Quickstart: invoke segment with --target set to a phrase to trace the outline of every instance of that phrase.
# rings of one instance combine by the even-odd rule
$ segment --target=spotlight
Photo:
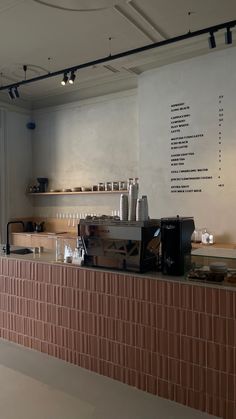
[[[230,27],[227,27],[227,29],[225,35],[225,44],[230,45],[228,44],[232,44],[232,33]]]
[[[64,76],[61,82],[61,85],[65,86],[68,80],[68,78],[67,73],[64,73]]]
[[[210,32],[210,37],[208,39],[209,44],[209,48],[212,49],[216,47],[216,43],[215,39],[214,32]]]
[[[69,79],[69,83],[72,84],[74,83],[76,76],[73,70],[71,73],[71,75]]]
[[[18,88],[16,85],[13,89],[13,93],[15,97],[15,98],[19,98],[20,97],[19,93]]]
[[[9,97],[11,100],[15,99],[15,97],[11,88],[10,90],[9,88],[8,93]]]

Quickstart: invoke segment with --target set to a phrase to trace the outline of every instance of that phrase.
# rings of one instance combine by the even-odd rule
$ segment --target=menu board
[[[213,109],[208,111],[213,123],[209,125],[209,120],[205,124],[205,113],[204,108],[200,111],[194,112],[194,106],[188,102],[170,103],[169,129],[170,133],[170,192],[179,194],[184,193],[200,193],[206,190],[210,186],[224,187],[223,155],[224,143],[224,95],[220,94],[217,100],[217,106],[213,103]],[[217,137],[215,142],[209,146],[208,139],[214,137],[217,132]]]

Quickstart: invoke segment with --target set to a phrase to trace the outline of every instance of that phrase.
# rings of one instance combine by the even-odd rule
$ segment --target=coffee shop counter
[[[54,253],[46,252],[39,255],[0,255],[0,337],[62,359],[152,393],[224,418],[236,418],[236,289],[228,286],[209,285],[187,281],[183,277],[178,278],[163,276],[159,273],[150,273],[140,274],[82,267],[54,262]]]

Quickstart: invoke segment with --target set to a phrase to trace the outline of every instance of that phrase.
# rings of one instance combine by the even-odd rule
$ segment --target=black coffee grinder
[[[191,237],[195,229],[193,217],[181,217],[177,216],[172,218],[161,218],[161,245],[162,253],[161,257],[162,267],[162,273],[164,274],[178,276],[184,275],[187,268],[188,260],[190,264],[191,252]]]
[[[47,190],[48,182],[48,178],[37,178],[37,180],[39,184],[39,188],[38,192],[43,193],[45,193]]]

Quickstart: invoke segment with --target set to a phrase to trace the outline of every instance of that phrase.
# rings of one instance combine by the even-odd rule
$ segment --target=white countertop
[[[84,269],[88,270],[114,273],[118,275],[133,276],[145,279],[146,278],[168,281],[185,283],[185,284],[218,288],[222,289],[222,288],[231,290],[236,291],[236,285],[230,284],[225,282],[221,283],[198,281],[186,279],[185,276],[174,276],[164,275],[160,272],[155,271],[151,271],[143,273],[140,273],[128,271],[124,271],[105,268],[93,267],[85,266],[81,266],[71,263],[57,262],[55,256],[55,252],[47,250],[39,254],[30,253],[25,255],[14,254],[6,255],[2,252],[2,245],[0,245],[1,252],[0,253],[0,258],[18,260],[22,260],[39,263],[44,263],[54,265],[59,265],[70,268]],[[11,249],[18,249],[21,247],[11,246]],[[205,249],[203,249],[196,249],[201,251]],[[219,249],[222,250],[228,250],[226,249]],[[207,251],[210,249],[206,249]]]

